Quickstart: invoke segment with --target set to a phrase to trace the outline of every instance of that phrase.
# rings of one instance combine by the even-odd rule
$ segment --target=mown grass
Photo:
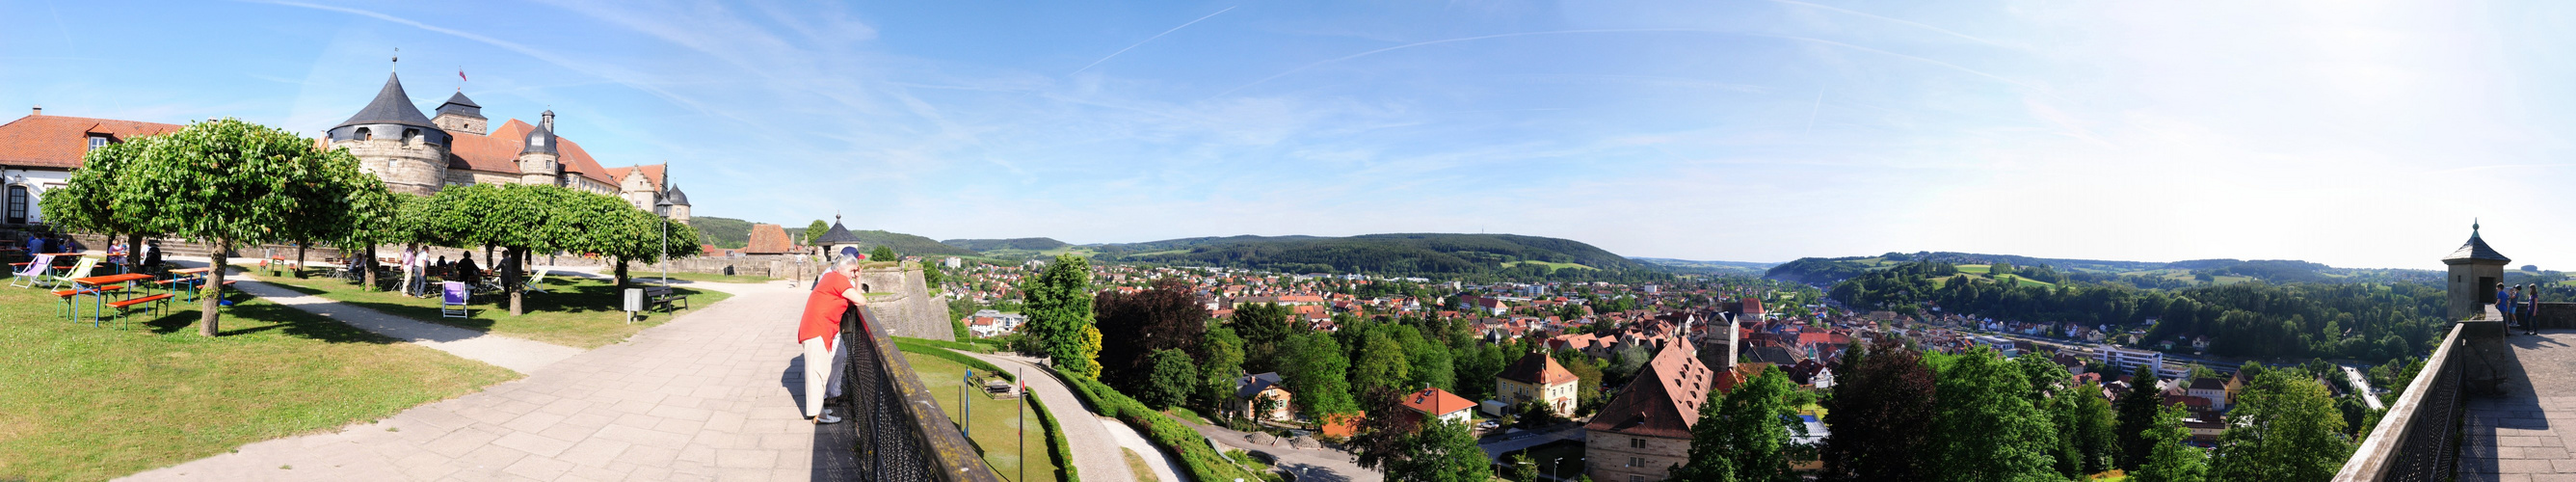
[[[1051,445],[1049,430],[1039,421],[1038,406],[1014,400],[995,399],[984,394],[980,387],[963,387],[963,378],[968,366],[941,357],[921,353],[905,352],[906,359],[923,385],[934,397],[953,423],[966,423],[968,414],[958,406],[962,386],[964,397],[972,409],[972,424],[966,435],[983,451],[983,458],[994,471],[1006,480],[1019,481],[1024,462],[1028,481],[1058,481],[1056,466],[1049,452]]]
[[[688,310],[654,312],[631,324],[625,321],[620,291],[604,279],[550,276],[539,285],[549,293],[525,293],[523,299],[525,315],[509,315],[506,294],[474,296],[468,318],[440,317],[438,297],[414,298],[391,291],[368,291],[353,283],[334,278],[265,277],[260,280],[280,285],[297,291],[424,322],[437,323],[585,349],[617,343],[649,327],[663,323]],[[687,297],[687,305],[697,310],[732,296],[726,293],[677,285],[672,290]]]
[[[237,294],[221,320],[222,337],[202,337],[195,327],[200,314],[192,303],[173,303],[163,316],[137,315],[130,329],[64,320],[54,297],[36,289],[0,289],[0,380],[0,480],[102,480],[215,455],[247,443],[325,430],[386,417],[419,404],[458,396],[519,376],[509,370],[365,332],[321,316]]]

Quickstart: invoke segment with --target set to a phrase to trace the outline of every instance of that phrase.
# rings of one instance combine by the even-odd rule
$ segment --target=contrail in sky
[[[1228,7],[1226,8],[1172,28],[1109,55],[1084,66],[1067,75],[1077,74],[1132,49],[1191,25],[1226,12],[1237,7]]]
[[[1811,134],[1813,125],[1820,111],[1821,105],[1821,100],[1824,95],[1824,89],[1820,88],[1819,93],[1811,110],[1811,115],[1806,127],[1806,132]]]

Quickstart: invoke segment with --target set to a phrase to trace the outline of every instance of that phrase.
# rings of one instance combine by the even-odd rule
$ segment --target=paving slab
[[[252,443],[230,453],[132,475],[129,480],[732,480],[802,479],[814,464],[816,430],[799,412],[802,383],[785,383],[800,368],[801,348],[793,342],[795,316],[801,311],[803,293],[780,282],[762,285],[702,283],[693,285],[736,293],[735,298],[694,309],[621,343],[524,367],[528,377],[490,386],[479,392],[418,406],[382,420],[350,425],[333,431]],[[355,309],[325,301],[298,306],[318,310]],[[347,311],[331,315],[349,322]]]

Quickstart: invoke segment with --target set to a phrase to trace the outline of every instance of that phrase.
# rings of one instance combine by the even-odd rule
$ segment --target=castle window
[[[24,186],[13,186],[8,187],[7,195],[6,220],[12,224],[23,224],[27,222],[27,215],[29,200],[29,190]]]
[[[354,133],[354,139],[361,141],[371,140],[371,129],[364,127],[360,127]]]
[[[417,129],[405,129],[403,132],[403,139],[406,144],[413,145],[417,145],[421,143],[422,139],[422,133]]]
[[[109,136],[103,135],[92,135],[88,137],[88,149],[93,150],[106,146],[109,142]]]

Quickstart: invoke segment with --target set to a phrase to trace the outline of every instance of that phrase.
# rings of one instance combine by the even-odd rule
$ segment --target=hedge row
[[[1077,471],[1073,464],[1070,446],[1059,424],[1040,398],[1031,396],[1027,399],[1033,406],[1050,441],[1050,458],[1056,463],[1058,480],[1065,482],[1079,482]],[[897,337],[895,343],[900,351],[928,355],[959,363],[970,368],[998,374],[1006,380],[1016,380],[1012,373],[983,360],[954,351],[917,342],[936,340],[923,340]]]
[[[1227,481],[1236,479],[1261,480],[1257,475],[1244,473],[1227,460],[1200,434],[1181,423],[1132,399],[1097,381],[1086,378],[1067,376],[1048,367],[1052,372],[1095,408],[1098,414],[1117,418],[1141,432],[1155,445],[1180,457],[1183,468],[1189,471],[1192,479],[1206,481]]]
[[[898,343],[910,343],[925,346],[931,346],[966,352],[979,353],[989,353],[994,350],[967,343],[917,338],[895,337]]]

